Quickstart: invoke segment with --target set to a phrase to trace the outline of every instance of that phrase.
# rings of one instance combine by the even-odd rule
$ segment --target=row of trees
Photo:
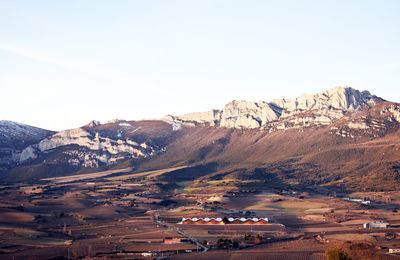
[[[217,248],[222,249],[234,249],[239,248],[239,243],[240,242],[229,239],[225,239],[221,238],[217,240]]]

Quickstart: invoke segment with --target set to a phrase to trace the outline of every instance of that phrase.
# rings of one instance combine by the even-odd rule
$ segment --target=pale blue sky
[[[220,108],[231,99],[260,100],[270,101],[275,98],[293,97],[303,93],[314,93],[339,85],[369,90],[373,93],[387,99],[400,102],[400,1],[353,1],[347,0],[337,1],[284,1],[222,1],[216,0],[152,1],[148,0],[136,1],[30,1],[0,0],[0,119],[12,120],[56,130],[81,126],[92,119],[106,121],[115,118],[131,119],[158,118],[166,114],[176,114]]]

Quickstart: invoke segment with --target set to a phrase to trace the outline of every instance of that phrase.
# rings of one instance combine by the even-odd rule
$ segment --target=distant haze
[[[373,94],[392,101],[400,101],[400,1],[188,1],[20,1],[6,0],[0,2],[0,120],[6,119],[54,130],[78,127],[94,119],[104,122],[114,118],[132,119],[159,118],[166,114],[181,114],[218,108],[233,99],[270,101],[275,98],[294,97],[304,93],[316,93],[335,86],[349,86],[361,90],[368,90]]]

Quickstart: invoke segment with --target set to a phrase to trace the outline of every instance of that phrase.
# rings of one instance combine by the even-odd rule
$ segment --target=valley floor
[[[314,192],[308,188],[293,190],[265,186],[261,189],[259,183],[242,183],[240,187],[235,180],[193,181],[184,180],[172,183],[161,177],[178,168],[173,168],[148,172],[134,173],[129,169],[63,178],[46,179],[34,184],[22,184],[0,187],[1,202],[0,207],[0,259],[148,259],[160,257],[176,259],[325,259],[326,248],[337,247],[345,251],[355,259],[400,259],[399,255],[389,254],[389,249],[400,248],[400,192],[372,192],[347,194],[351,198],[371,201],[366,205],[356,200],[346,200],[330,192],[325,194]],[[187,225],[177,224],[183,218],[226,217],[267,217],[271,222],[266,225]],[[382,221],[389,222],[388,228],[364,229],[363,223]]]

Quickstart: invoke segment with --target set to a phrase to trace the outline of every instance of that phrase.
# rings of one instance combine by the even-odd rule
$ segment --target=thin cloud
[[[54,57],[54,55],[50,55],[47,53],[40,52],[25,48],[17,47],[17,46],[4,43],[0,43],[0,50],[6,51],[13,54],[39,62],[57,66],[61,67],[65,69],[72,69],[70,68],[76,69],[76,67],[74,66],[69,65],[64,62],[60,62],[61,59],[57,58]]]
[[[44,52],[6,43],[0,43],[0,50],[1,50],[20,56],[37,62],[44,63],[49,65],[56,66],[65,70],[73,71],[86,74],[94,77],[112,79],[110,80],[126,82],[131,80],[128,78],[115,75],[112,75],[109,70],[105,69],[101,69],[96,65],[91,65],[90,62],[74,59],[63,57],[59,55],[48,52]]]

